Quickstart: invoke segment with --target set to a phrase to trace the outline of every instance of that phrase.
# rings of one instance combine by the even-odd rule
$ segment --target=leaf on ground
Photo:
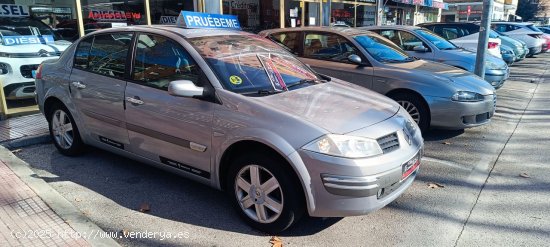
[[[18,153],[22,151],[22,149],[17,149],[10,151],[14,154]]]
[[[428,183],[428,188],[433,189],[445,188],[444,187],[444,186],[438,183],[433,182],[429,182],[431,183]]]
[[[283,245],[282,241],[279,237],[275,236],[272,236],[269,242],[270,243],[272,244],[272,247],[282,247]]]
[[[452,143],[450,142],[443,142],[442,144],[446,145],[450,145]]]
[[[525,178],[530,178],[530,175],[526,174],[528,173],[522,172],[524,173],[520,173],[519,176]]]
[[[79,198],[78,198],[73,199],[77,202],[81,202],[82,200]]]
[[[139,209],[140,212],[144,213],[150,211],[150,205],[147,203],[142,203]]]
[[[123,229],[119,232],[123,235],[121,236],[128,237],[129,233],[129,231],[127,229]]]

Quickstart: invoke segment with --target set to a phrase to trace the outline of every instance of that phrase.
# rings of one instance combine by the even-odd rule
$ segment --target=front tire
[[[74,120],[72,116],[66,107],[60,104],[53,105],[48,118],[50,135],[55,145],[59,152],[65,155],[70,156],[74,156],[78,155],[82,153],[84,149],[84,144],[80,136],[78,129]]]
[[[391,98],[403,107],[418,125],[422,132],[429,130],[430,123],[429,108],[419,96],[410,94],[402,93],[398,93],[393,95],[390,95],[390,99]]]
[[[300,192],[301,186],[297,187],[284,163],[281,160],[258,155],[249,155],[237,158],[233,161],[229,171],[227,180],[226,191],[231,200],[233,205],[243,220],[253,227],[267,233],[278,233],[288,228],[300,219],[305,210],[305,200]]]

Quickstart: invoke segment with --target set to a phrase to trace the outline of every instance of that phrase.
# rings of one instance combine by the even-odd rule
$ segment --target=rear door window
[[[132,38],[132,33],[110,33],[108,34],[102,34],[91,37],[80,42],[76,52],[74,67],[80,69],[106,76],[122,79],[125,78],[126,69],[126,63],[129,49]]]

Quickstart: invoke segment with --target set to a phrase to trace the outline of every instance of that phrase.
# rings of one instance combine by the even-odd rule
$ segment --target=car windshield
[[[458,47],[453,44],[452,43],[433,33],[432,32],[425,29],[418,29],[414,31],[427,40],[441,50],[449,50],[458,49]]]
[[[48,35],[53,36],[54,40],[60,40],[59,36],[55,34],[51,28],[42,22],[38,20],[30,18],[22,18],[4,17],[0,17],[0,34],[2,37],[7,36],[39,36]]]
[[[266,39],[256,35],[221,35],[219,36],[212,36],[200,37],[188,39],[195,48],[205,59],[213,70],[225,89],[238,93],[245,94],[257,94],[281,92],[290,88],[296,89],[295,85],[302,85],[315,84],[319,82],[319,78],[310,68],[306,66],[285,50],[276,44]]]
[[[408,56],[405,52],[392,42],[381,37],[370,34],[361,34],[354,37],[354,38],[372,57],[378,61],[386,63],[393,63],[408,62],[416,60]]]

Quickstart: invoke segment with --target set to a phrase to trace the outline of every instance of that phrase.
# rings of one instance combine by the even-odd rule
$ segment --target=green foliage
[[[516,14],[517,15],[522,17],[524,21],[532,20],[537,14],[545,9],[545,6],[542,5],[543,0],[519,0],[517,9]]]

